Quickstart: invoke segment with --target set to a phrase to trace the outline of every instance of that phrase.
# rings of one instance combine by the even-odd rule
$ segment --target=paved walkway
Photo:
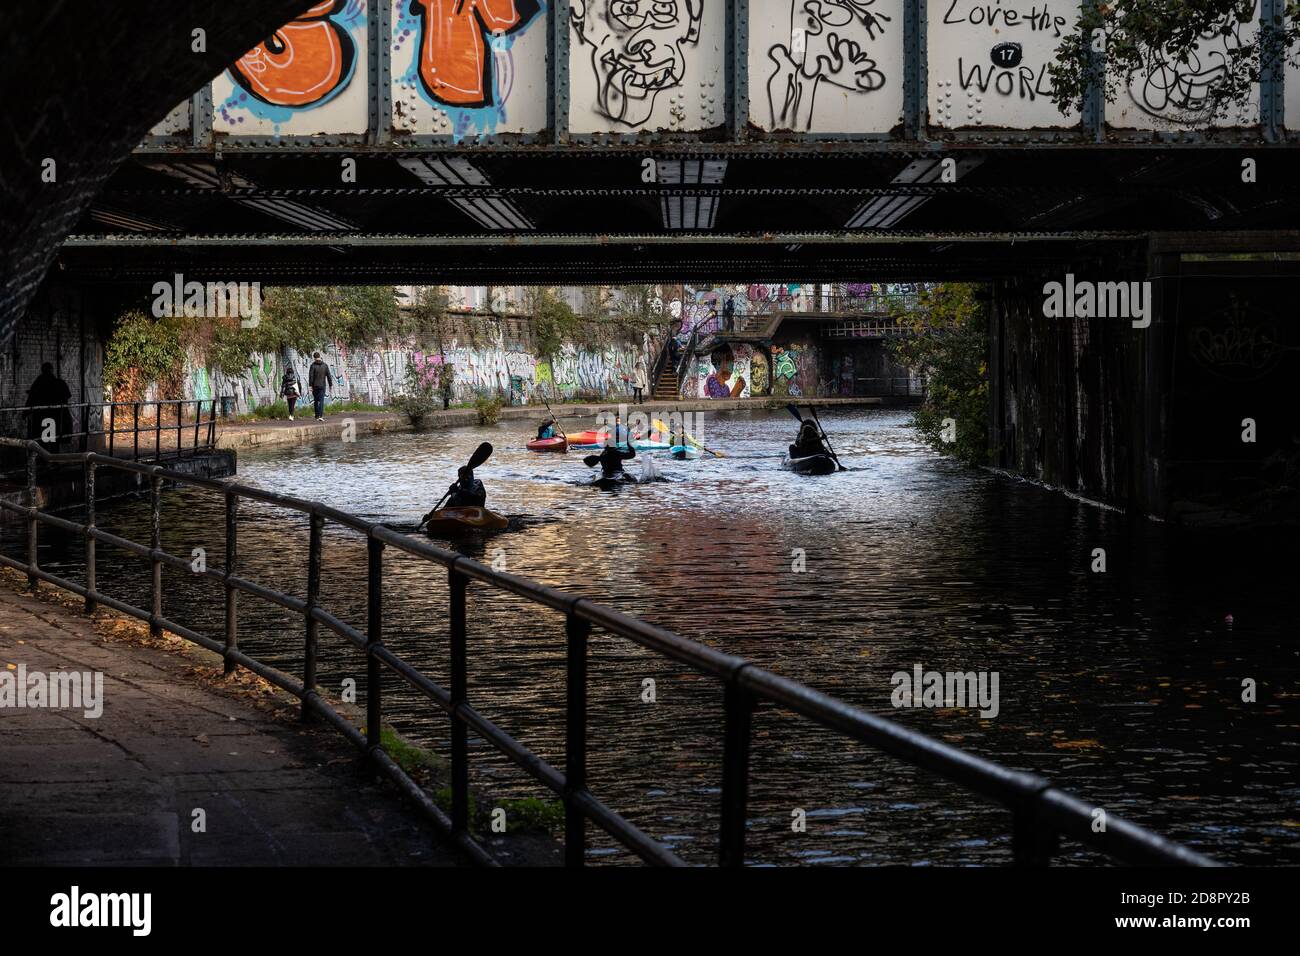
[[[358,434],[408,430],[410,426],[403,415],[383,412],[330,412],[327,407],[327,421],[320,422],[300,416],[293,422],[284,419],[218,424],[217,445],[223,448],[247,448],[268,444],[308,442],[318,436],[337,436],[346,419],[353,420]],[[879,398],[846,398],[792,399],[788,397],[762,397],[746,399],[697,399],[666,401],[647,401],[642,404],[626,406],[629,412],[638,411],[661,417],[673,411],[712,412],[775,408],[783,408],[789,402],[798,401],[802,410],[812,405],[822,408],[833,406],[861,407],[883,405],[886,400]],[[593,428],[598,413],[619,407],[620,401],[590,404],[552,404],[553,409],[562,423],[579,422],[582,429]],[[425,422],[428,428],[439,428],[478,424],[478,414],[474,407],[434,411]],[[548,414],[544,405],[502,407],[500,419],[539,421]]]
[[[97,634],[91,618],[57,602],[23,594],[0,581],[0,671],[17,672],[95,671],[103,673],[103,715],[90,719],[81,711],[0,707],[0,865],[455,865],[463,862],[398,796],[364,770],[357,751],[331,729],[303,726],[283,705],[258,705],[193,676],[198,651],[183,654]],[[194,809],[206,811],[206,832],[193,832]]]

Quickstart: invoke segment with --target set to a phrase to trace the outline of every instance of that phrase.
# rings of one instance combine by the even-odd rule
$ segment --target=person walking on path
[[[309,368],[308,383],[312,391],[315,415],[317,421],[324,421],[324,406],[327,389],[333,386],[334,380],[327,364],[322,360],[320,352],[315,352],[313,362]]]
[[[644,392],[648,384],[648,374],[644,355],[637,358],[634,370],[633,379],[633,399],[635,403],[644,403]]]
[[[282,379],[280,395],[285,398],[288,409],[288,421],[294,421],[294,413],[296,404],[301,394],[301,387],[295,372],[291,366],[286,366]]]

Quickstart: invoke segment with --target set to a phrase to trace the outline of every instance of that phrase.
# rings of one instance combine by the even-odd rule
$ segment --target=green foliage
[[[539,287],[529,291],[528,311],[533,316],[536,339],[535,353],[540,357],[548,359],[557,354],[565,341],[574,338],[581,328],[582,322],[569,305],[550,287]]]
[[[237,320],[189,319],[194,326],[191,342],[197,353],[196,360],[233,378],[249,370],[255,353],[282,354],[290,350],[307,353],[338,342],[352,349],[403,333],[407,327],[427,320],[427,310],[412,318],[399,311],[390,286],[358,286],[354,287],[280,287],[264,290],[259,321],[255,327],[246,328]]]
[[[115,400],[133,401],[141,398],[150,384],[158,383],[163,391],[170,393],[177,390],[185,363],[185,318],[153,319],[136,309],[122,316],[107,346],[104,367],[104,382],[113,388]]]
[[[1107,102],[1114,102],[1135,76],[1141,76],[1160,61],[1170,63],[1197,62],[1195,48],[1203,35],[1232,37],[1238,24],[1250,22],[1255,8],[1255,0],[1103,0],[1084,6],[1077,19],[1076,30],[1065,34],[1048,69],[1053,91],[1053,100],[1060,109],[1080,109],[1090,83],[1101,85]],[[1228,41],[1220,73],[1205,91],[1203,108],[1206,122],[1217,111],[1246,99],[1261,76],[1262,66],[1274,57],[1300,63],[1300,0],[1286,0],[1286,23],[1261,23],[1260,43]],[[1093,49],[1104,36],[1104,54]]]
[[[442,367],[425,356],[417,355],[407,366],[405,376],[403,393],[391,399],[391,404],[400,411],[405,414],[413,427],[420,427],[426,417],[441,405],[440,392],[440,374]]]
[[[558,800],[546,800],[535,797],[502,800],[499,805],[506,811],[506,832],[540,830],[558,833],[563,829],[565,815],[563,803]]]
[[[502,405],[501,397],[494,397],[478,396],[475,401],[474,406],[477,412],[480,425],[493,425],[498,422]]]
[[[895,316],[905,334],[890,340],[890,348],[900,363],[925,375],[927,382],[927,398],[915,414],[914,425],[931,446],[976,466],[987,462],[989,452],[987,430],[989,394],[987,370],[988,314],[978,286],[964,283],[945,283],[920,292],[915,312],[900,308]],[[955,441],[945,440],[945,419],[955,420]]]

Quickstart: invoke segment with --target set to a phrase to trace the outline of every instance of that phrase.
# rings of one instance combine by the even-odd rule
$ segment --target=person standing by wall
[[[281,384],[281,396],[285,398],[288,409],[288,420],[293,421],[296,404],[301,394],[301,388],[295,372],[291,365],[286,365]]]
[[[327,364],[322,360],[320,352],[315,352],[313,362],[309,368],[308,383],[312,390],[315,415],[317,421],[324,421],[324,406],[327,389],[333,386],[334,380]]]
[[[71,397],[71,391],[66,381],[56,375],[52,363],[46,362],[41,365],[41,371],[30,387],[26,400],[29,438],[37,440],[47,451],[58,452],[60,439],[72,432],[72,419],[67,407]]]
[[[639,356],[636,361],[633,376],[633,399],[636,404],[644,403],[644,391],[647,387],[648,381],[648,375],[645,358],[644,356]]]

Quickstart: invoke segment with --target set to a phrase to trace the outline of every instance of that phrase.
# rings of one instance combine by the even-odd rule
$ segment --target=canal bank
[[[330,727],[301,721],[299,701],[245,670],[223,676],[221,658],[173,635],[151,638],[144,624],[105,610],[87,616],[73,597],[46,586],[31,594],[22,574],[0,571],[0,667],[11,679],[21,672],[29,686],[50,677],[42,705],[18,707],[5,696],[0,715],[0,865],[83,866],[165,865],[460,866],[468,863]],[[530,832],[495,836],[486,842],[500,863],[553,864],[557,850],[548,835]],[[55,707],[53,674],[84,675],[78,706]],[[386,728],[384,745],[407,761],[426,758]]]
[[[351,422],[354,438],[414,430],[404,414],[383,412],[340,412],[327,415],[326,421],[274,419],[225,424],[219,431],[217,443],[218,448],[245,449],[270,445],[303,443],[320,438],[333,438]],[[550,405],[563,427],[566,422],[579,421],[582,429],[594,427],[597,416],[616,411],[623,415],[638,413],[664,418],[673,413],[701,414],[780,408],[796,400],[801,408],[858,408],[908,406],[916,404],[916,399],[846,398],[792,399],[786,396],[745,399],[647,401],[638,405],[615,402]],[[474,407],[433,411],[427,416],[421,427],[423,431],[479,425],[479,413]],[[502,406],[498,419],[506,422],[542,420],[550,414],[546,406]]]

